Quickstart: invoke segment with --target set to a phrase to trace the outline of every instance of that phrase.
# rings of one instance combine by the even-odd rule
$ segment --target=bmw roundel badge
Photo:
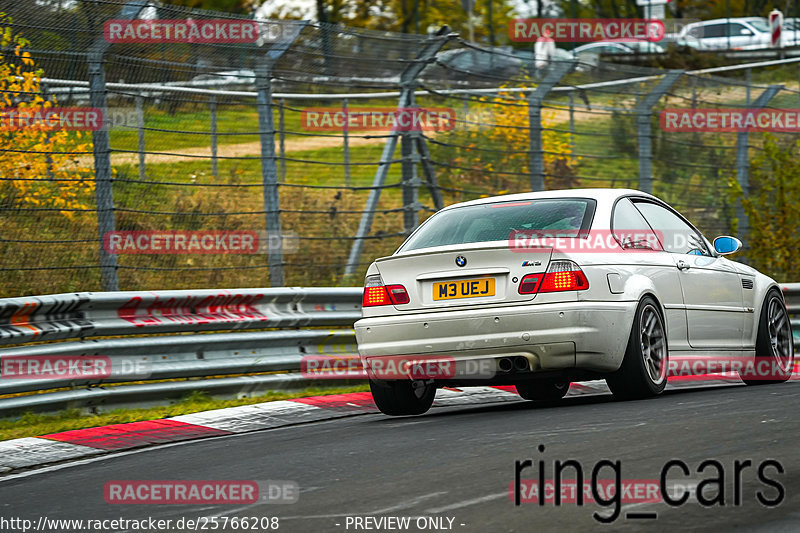
[[[455,261],[456,265],[460,267],[464,267],[467,263],[467,261],[465,257],[460,255],[456,257]]]

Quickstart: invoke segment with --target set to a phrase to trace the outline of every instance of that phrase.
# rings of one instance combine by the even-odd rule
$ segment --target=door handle
[[[690,264],[680,259],[677,263],[677,268],[680,270],[684,271],[689,269],[690,268]]]

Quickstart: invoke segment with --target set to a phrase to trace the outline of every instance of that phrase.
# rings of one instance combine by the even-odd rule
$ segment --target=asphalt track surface
[[[450,531],[473,532],[516,531],[800,531],[800,382],[754,387],[739,385],[709,386],[669,391],[655,400],[620,402],[606,394],[568,398],[557,404],[537,405],[525,401],[440,408],[418,417],[394,418],[372,414],[144,449],[31,472],[0,479],[0,517],[97,519],[134,518],[263,517],[279,516],[279,532],[358,531]],[[589,478],[592,467],[601,459],[620,460],[622,480],[658,480],[662,468],[671,458],[684,461],[692,473],[686,477],[676,468],[669,479],[698,481],[718,476],[716,468],[696,472],[703,460],[715,459],[723,466],[725,505],[706,508],[692,498],[679,508],[662,503],[622,503],[619,518],[607,526],[595,520],[593,513],[608,515],[614,506],[524,503],[516,507],[509,492],[515,473],[515,460],[534,459],[534,467],[523,472],[522,478],[537,478],[537,461],[544,460],[546,479],[551,479],[554,460],[579,460]],[[108,480],[294,480],[302,487],[299,502],[287,505],[110,505],[103,499],[103,486]],[[781,486],[785,494],[779,504],[768,508],[757,501],[756,492],[775,502],[780,492],[757,479],[756,466],[770,459],[780,462],[784,473],[767,468],[765,475]],[[368,529],[354,527],[354,517],[391,517],[412,517],[408,529]],[[734,461],[748,459],[755,465],[742,473],[741,501],[735,506]],[[415,520],[424,516],[441,518],[445,527],[418,529]],[[656,513],[655,518],[638,518],[630,513]],[[707,487],[704,496],[717,494],[717,487]],[[2,531],[18,531],[6,525]],[[187,531],[173,527],[166,531]]]

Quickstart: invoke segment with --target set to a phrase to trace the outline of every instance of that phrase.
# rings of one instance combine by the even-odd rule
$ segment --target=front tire
[[[653,297],[645,295],[637,307],[625,355],[621,367],[605,380],[614,395],[621,399],[639,399],[651,397],[661,394],[667,384],[668,350],[666,332],[659,306]]]
[[[749,385],[775,384],[787,381],[791,376],[793,368],[794,351],[793,338],[788,312],[783,299],[778,291],[774,289],[769,289],[763,305],[759,322],[756,343],[756,370],[762,361],[769,361],[770,376],[775,375],[776,379],[759,379],[764,376],[748,377],[747,373],[740,371],[739,373],[742,380]],[[773,369],[778,371],[773,373]]]
[[[435,397],[436,389],[434,384],[425,384],[419,381],[403,380],[377,381],[370,379],[369,384],[375,404],[382,413],[393,416],[402,416],[423,414],[429,410]]]
[[[570,382],[566,380],[538,380],[536,381],[531,381],[516,384],[516,388],[519,395],[525,400],[538,401],[556,401],[562,399],[567,393],[570,386]]]

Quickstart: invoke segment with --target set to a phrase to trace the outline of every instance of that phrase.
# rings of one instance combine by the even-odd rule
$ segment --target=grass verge
[[[262,396],[226,400],[214,399],[198,390],[172,405],[148,408],[120,409],[98,414],[87,413],[79,409],[70,409],[52,414],[27,413],[16,419],[0,420],[0,441],[26,437],[31,437],[64,431],[124,423],[160,419],[204,411],[274,401],[318,395],[327,395],[369,391],[369,386],[365,385],[337,388],[309,388],[294,392],[271,392]]]

